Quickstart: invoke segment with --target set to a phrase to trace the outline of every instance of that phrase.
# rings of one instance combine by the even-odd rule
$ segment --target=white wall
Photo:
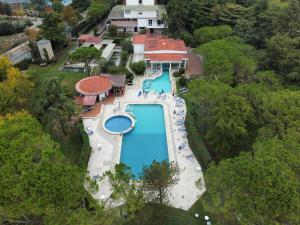
[[[139,0],[126,0],[126,5],[140,5],[139,2]],[[142,0],[142,4],[145,5],[154,5],[155,3],[155,1],[153,0]]]
[[[134,53],[137,54],[144,54],[144,44],[135,44],[133,45],[134,49]]]
[[[37,46],[39,50],[40,55],[43,60],[46,60],[46,57],[45,57],[43,49],[46,49],[47,52],[50,60],[54,58],[54,55],[51,43],[49,40],[43,40],[43,42],[37,42]]]
[[[138,19],[137,23],[138,21],[138,27],[141,28],[139,27],[143,27],[147,28],[148,26],[148,19]]]
[[[130,14],[126,14],[124,10],[124,18],[157,18],[157,12],[155,11],[136,11],[132,10],[131,9]]]

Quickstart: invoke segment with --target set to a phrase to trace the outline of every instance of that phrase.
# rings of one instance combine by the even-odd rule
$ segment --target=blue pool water
[[[136,117],[136,121],[135,128],[131,132],[124,135],[123,140],[121,154],[121,162],[125,164],[130,167],[132,171],[136,178],[139,178],[139,174],[141,173],[144,166],[150,165],[154,160],[159,161],[168,160],[168,154],[167,145],[165,124],[164,119],[164,113],[162,105],[130,105],[131,113]]]
[[[143,89],[145,90],[154,91],[159,93],[163,91],[162,90],[166,93],[172,92],[171,91],[171,82],[169,76],[169,70],[164,70],[162,76],[159,77],[153,80],[149,79],[145,80],[143,83]]]
[[[115,116],[113,117],[112,117],[105,122],[105,128],[110,131],[118,133],[126,131],[132,126],[132,122],[131,119],[125,116]]]

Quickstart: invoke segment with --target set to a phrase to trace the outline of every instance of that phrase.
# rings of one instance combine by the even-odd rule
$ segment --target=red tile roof
[[[80,37],[78,39],[81,44],[82,44],[86,42],[95,44],[99,44],[101,41],[102,40],[98,37],[92,35],[86,34],[82,34],[84,35],[80,35]]]
[[[188,59],[188,55],[186,54],[145,54],[145,60],[158,61],[166,62],[179,61],[186,60]]]
[[[93,76],[82,79],[78,83],[77,81],[76,88],[77,92],[83,95],[88,96],[95,96],[108,91],[111,89],[112,89],[112,83],[108,78],[100,76]]]
[[[145,46],[145,51],[163,51],[167,50],[174,51],[187,51],[186,45],[185,45],[184,41],[165,37],[160,35],[151,35],[147,34],[149,35],[134,35],[133,40],[133,44],[144,44]]]
[[[134,35],[133,40],[133,44],[145,44],[146,36],[147,35]]]

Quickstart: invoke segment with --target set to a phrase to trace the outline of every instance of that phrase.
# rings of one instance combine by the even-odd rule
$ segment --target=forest
[[[199,144],[193,150],[201,163],[206,168],[205,179],[207,189],[206,208],[214,217],[216,224],[298,224],[300,220],[299,172],[300,158],[300,100],[299,82],[300,78],[300,2],[293,0],[281,1],[273,0],[219,1],[191,0],[187,1],[169,0],[168,7],[170,32],[176,37],[184,39],[187,44],[195,47],[195,51],[203,56],[204,74],[191,81],[189,85],[190,92],[185,96],[188,106],[188,126],[192,136],[191,141]]]

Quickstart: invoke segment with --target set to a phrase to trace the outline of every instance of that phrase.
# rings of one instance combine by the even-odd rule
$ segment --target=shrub
[[[127,70],[126,71],[126,78],[127,80],[132,82],[133,78],[134,80],[134,75],[130,72]]]
[[[126,51],[130,53],[133,53],[133,46],[131,41],[129,40],[122,40],[121,44],[122,48],[122,50]]]
[[[139,32],[139,34],[146,34],[147,30],[145,29],[141,29]]]
[[[184,68],[180,68],[179,71],[179,72],[181,75],[185,74],[185,69]]]
[[[121,65],[123,65],[123,67],[126,63],[128,59],[129,55],[128,51],[126,51],[122,50],[121,55]]]
[[[187,78],[182,76],[179,80],[179,85],[182,87],[184,87],[188,85],[189,81]]]
[[[197,41],[201,44],[209,42],[213,40],[220,39],[224,38],[231,35],[232,33],[232,28],[228,25],[221,25],[219,26],[206,26],[198,29],[194,31],[194,36]]]
[[[109,36],[113,37],[118,36],[118,27],[115,25],[110,25],[108,29]]]
[[[0,35],[9,35],[14,34],[16,33],[16,29],[13,23],[8,21],[2,21],[4,22],[0,22]]]
[[[146,65],[144,61],[139,61],[141,62],[132,63],[131,65],[131,69],[138,75],[143,75],[146,69]]]
[[[176,71],[173,73],[173,77],[177,77],[176,78],[181,76],[182,74],[181,75],[179,71]]]

